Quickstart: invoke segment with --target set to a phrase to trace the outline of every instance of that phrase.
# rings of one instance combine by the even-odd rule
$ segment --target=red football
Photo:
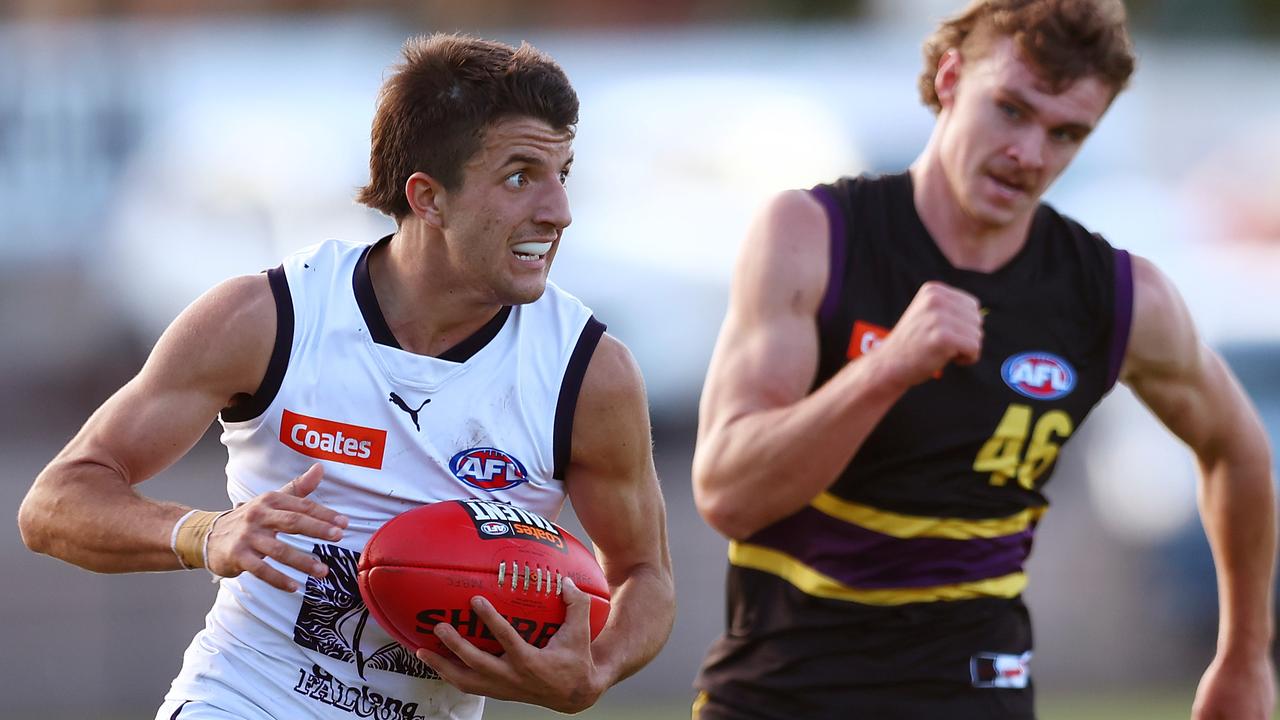
[[[602,571],[591,551],[564,529],[538,515],[509,504],[473,499],[443,501],[414,509],[393,518],[373,534],[359,560],[358,586],[369,612],[391,636],[410,649],[425,648],[449,656],[449,651],[431,632],[438,621],[451,624],[477,648],[499,655],[503,649],[471,607],[471,598],[478,595],[487,598],[528,643],[543,648],[565,620],[565,604],[560,595],[562,578],[568,577],[591,598],[590,625],[592,639],[602,630],[610,609],[610,592]]]

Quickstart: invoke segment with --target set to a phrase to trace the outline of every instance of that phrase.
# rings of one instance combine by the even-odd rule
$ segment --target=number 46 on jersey
[[[980,473],[990,473],[990,484],[1004,487],[1013,477],[1024,489],[1033,490],[1035,482],[1055,462],[1061,445],[1074,429],[1071,417],[1063,410],[1050,410],[1033,423],[1032,406],[1013,402],[1007,409],[992,435],[980,449],[973,463],[973,471]]]

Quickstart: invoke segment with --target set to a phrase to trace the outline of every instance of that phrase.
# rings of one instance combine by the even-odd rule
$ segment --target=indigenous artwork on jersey
[[[370,621],[369,612],[360,595],[357,580],[357,570],[360,554],[335,545],[315,544],[311,552],[330,568],[325,578],[307,577],[304,597],[294,628],[294,641],[301,646],[338,660],[355,664],[361,678],[365,678],[365,670],[371,668],[417,677],[438,678],[437,674],[391,638],[375,623]]]

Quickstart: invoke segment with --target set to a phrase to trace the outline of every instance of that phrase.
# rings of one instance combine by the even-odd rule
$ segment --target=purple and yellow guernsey
[[[831,274],[818,318],[820,357],[814,389],[867,353],[876,352],[923,283],[934,279],[967,291],[981,300],[985,316],[982,356],[974,366],[949,366],[935,378],[910,389],[882,419],[835,482],[802,510],[729,547],[728,631],[712,648],[696,684],[716,699],[733,698],[756,717],[838,717],[883,688],[954,683],[958,693],[973,689],[975,658],[989,654],[1030,657],[1030,624],[1020,599],[1036,526],[1049,504],[1042,492],[1063,446],[1117,379],[1128,336],[1133,295],[1129,257],[1043,203],[1037,210],[1026,245],[1006,265],[989,274],[954,268],[937,247],[915,212],[909,174],[874,177],[847,178],[811,191],[827,210],[831,233]]]
[[[1029,508],[1006,517],[978,520],[905,515],[850,501],[827,492],[815,499],[810,506],[756,534],[749,542],[732,542],[729,555],[731,564],[776,575],[808,595],[874,605],[1019,596],[1027,582],[1022,566],[1030,552],[1034,528],[1045,507]]]

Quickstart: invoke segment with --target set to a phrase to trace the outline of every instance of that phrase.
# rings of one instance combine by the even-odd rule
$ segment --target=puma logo
[[[431,402],[430,398],[423,401],[416,409],[412,408],[395,392],[391,392],[388,400],[409,415],[416,429],[420,432],[419,413],[425,405]]]

